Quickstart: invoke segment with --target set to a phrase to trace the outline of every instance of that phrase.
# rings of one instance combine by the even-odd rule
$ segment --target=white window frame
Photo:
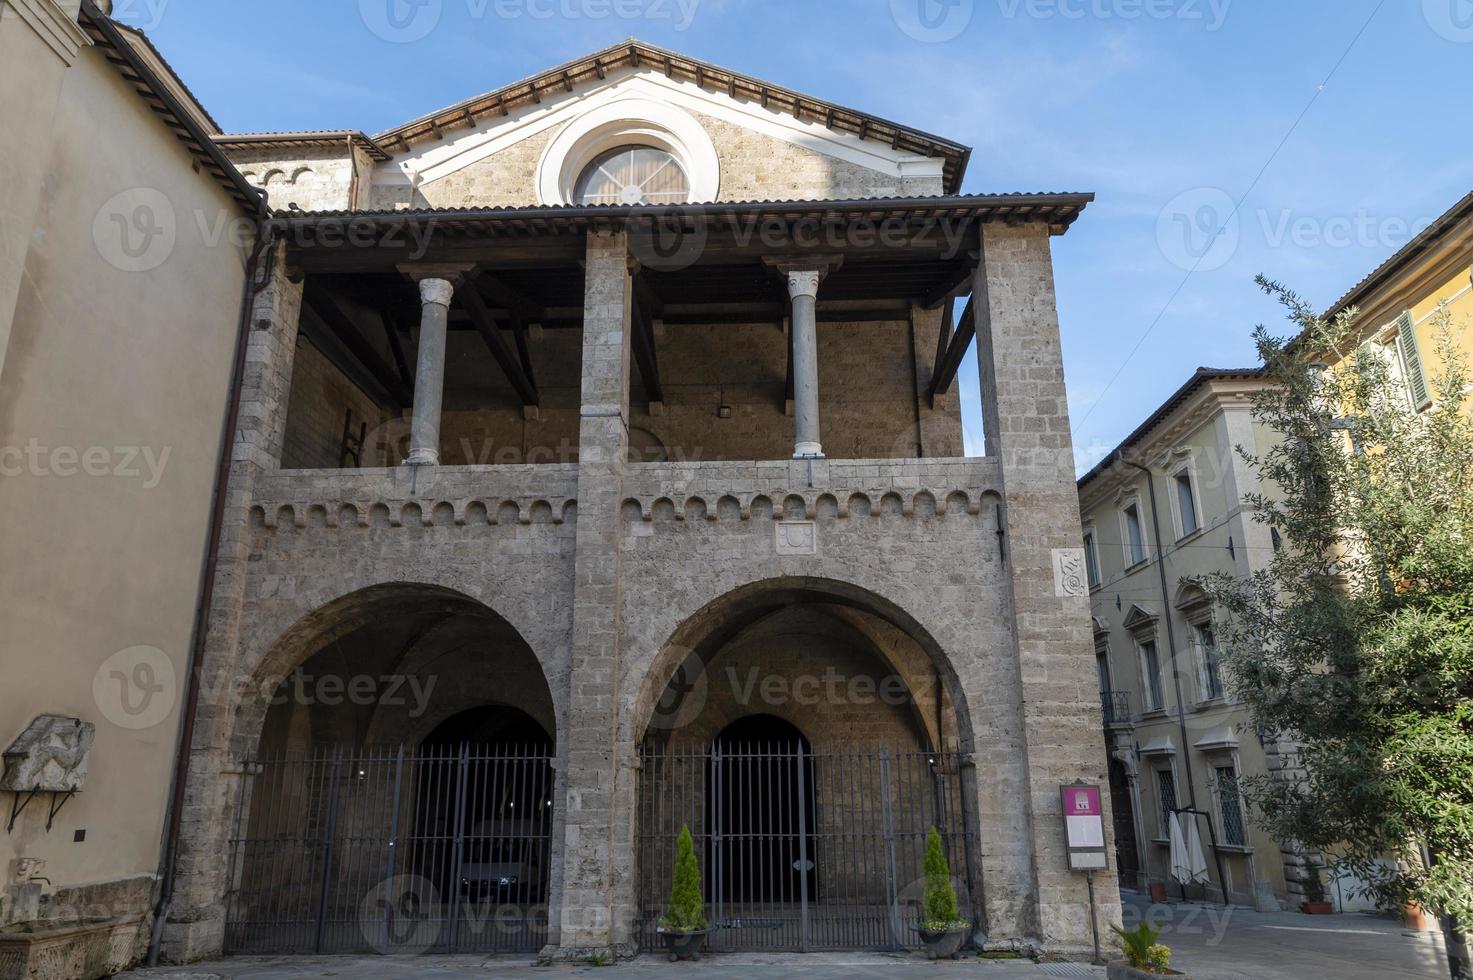
[[[1162,672],[1161,650],[1155,632],[1134,637],[1140,680],[1143,714],[1166,711],[1166,688],[1164,676]],[[1154,650],[1156,662],[1156,686],[1152,688],[1147,653],[1148,646]],[[1160,695],[1153,699],[1152,694]]]
[[[1415,330],[1416,322],[1411,311],[1406,311],[1384,327],[1361,347],[1362,354],[1374,346],[1372,353],[1386,359],[1389,380],[1403,391],[1411,409],[1416,412],[1424,411],[1432,404],[1433,394]],[[1410,382],[1414,366],[1425,396],[1419,399]],[[1413,357],[1416,361],[1415,365],[1409,363]]]
[[[1143,508],[1140,495],[1133,495],[1124,499],[1120,502],[1118,510],[1124,566],[1129,569],[1148,561],[1151,556],[1151,545],[1145,530]],[[1130,536],[1128,513],[1134,507],[1141,544],[1141,557],[1135,557]]]
[[[1203,641],[1202,633],[1205,629],[1212,634],[1214,656],[1219,649],[1216,625],[1211,616],[1207,615],[1190,623],[1198,675],[1199,703],[1204,703],[1227,700],[1226,686],[1222,676],[1222,667],[1220,656],[1216,659],[1219,691],[1215,694],[1211,690],[1208,681],[1209,676],[1207,646]]]
[[[1095,526],[1091,523],[1085,525],[1083,531],[1083,539],[1085,554],[1085,561],[1088,586],[1091,590],[1099,588],[1103,581],[1097,532]]]
[[[1169,484],[1168,488],[1177,542],[1202,531],[1204,524],[1199,483],[1192,455],[1188,452],[1181,454],[1179,460],[1168,468]],[[1179,480],[1185,475],[1192,503],[1195,527],[1186,529],[1179,493]]]

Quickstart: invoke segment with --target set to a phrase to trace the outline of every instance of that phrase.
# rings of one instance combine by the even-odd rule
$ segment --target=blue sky
[[[1258,293],[1251,278],[1263,271],[1325,307],[1473,187],[1473,135],[1468,102],[1473,50],[1473,0],[451,0],[114,0],[118,19],[144,27],[210,111],[230,131],[347,128],[375,132],[630,36],[945,136],[975,148],[964,191],[1094,191],[1099,199],[1054,249],[1075,448],[1083,469],[1112,448],[1197,367],[1253,364],[1250,330],[1258,322],[1282,325],[1278,309]],[[971,357],[961,373],[968,422],[977,418],[977,375]],[[385,40],[395,22],[418,40]]]

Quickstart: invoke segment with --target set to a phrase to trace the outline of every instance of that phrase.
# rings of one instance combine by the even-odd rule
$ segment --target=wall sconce
[[[717,417],[721,419],[730,419],[732,416],[732,408],[726,401],[724,394],[724,384],[720,388],[719,402],[717,410]]]

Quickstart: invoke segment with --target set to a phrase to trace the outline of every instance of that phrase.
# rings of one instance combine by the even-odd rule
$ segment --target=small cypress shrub
[[[961,917],[950,868],[943,849],[941,836],[933,825],[928,832],[924,865],[925,879],[923,898],[924,919],[921,924],[927,931],[942,932],[968,925]]]
[[[683,827],[678,839],[673,881],[666,915],[660,921],[660,926],[667,930],[677,932],[697,932],[707,928],[707,921],[705,917],[700,872],[694,852],[691,834],[688,825]]]

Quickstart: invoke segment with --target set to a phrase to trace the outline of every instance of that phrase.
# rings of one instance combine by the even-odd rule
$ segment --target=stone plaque
[[[776,524],[776,551],[779,556],[807,556],[816,555],[818,551],[816,524],[812,522],[784,522]]]
[[[1053,560],[1056,597],[1084,597],[1088,595],[1088,582],[1085,567],[1085,553],[1083,549],[1054,549],[1052,553]]]
[[[43,715],[36,718],[30,725],[4,753],[4,773],[0,780],[0,789],[12,792],[70,792],[80,788],[86,776],[88,758],[95,734],[95,726],[79,719],[56,715]]]

